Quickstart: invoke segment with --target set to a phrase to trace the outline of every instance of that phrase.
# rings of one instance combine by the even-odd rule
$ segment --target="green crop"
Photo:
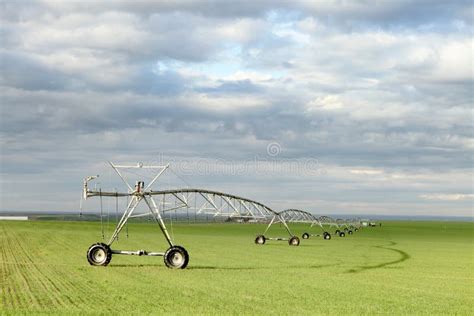
[[[367,228],[344,238],[334,236],[328,241],[318,237],[302,240],[299,247],[290,247],[285,241],[269,241],[264,245],[254,245],[255,236],[265,228],[256,224],[176,224],[168,226],[177,243],[185,247],[191,256],[187,270],[173,270],[166,268],[161,257],[114,256],[108,267],[92,267],[86,261],[86,251],[91,244],[102,240],[100,223],[50,221],[0,222],[0,254],[1,298],[0,313],[97,314],[248,314],[255,315],[272,314],[305,315],[376,314],[450,314],[473,315],[474,280],[473,243],[473,222],[384,222],[382,227]],[[123,231],[112,249],[165,251],[167,246],[157,225],[149,223],[131,223],[129,227],[129,239]],[[299,236],[306,231],[317,234],[317,229],[310,230],[307,225],[290,225]],[[276,224],[267,235],[286,237],[283,228]],[[113,228],[111,223],[105,230],[109,235]]]

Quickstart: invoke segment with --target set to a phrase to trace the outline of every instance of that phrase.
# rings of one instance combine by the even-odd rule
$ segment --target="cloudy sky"
[[[160,186],[189,186],[219,190],[255,199],[279,210],[289,207],[300,208],[319,214],[473,215],[473,6],[471,1],[198,1],[192,0],[180,1],[14,1],[4,0],[0,2],[1,24],[0,122],[1,190],[0,211],[61,210],[77,211],[83,176],[100,173],[105,183],[110,174],[105,161],[123,162],[171,163],[175,176]]]

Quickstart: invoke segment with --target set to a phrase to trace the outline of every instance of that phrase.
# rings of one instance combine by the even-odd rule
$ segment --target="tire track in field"
[[[34,247],[27,248],[26,245],[34,244],[35,240],[28,238],[27,234],[23,234],[20,239],[18,234],[5,232],[7,231],[3,228],[3,235],[6,241],[2,243],[2,270],[13,269],[22,281],[21,284],[13,284],[8,287],[9,300],[5,294],[4,306],[12,308],[29,308],[33,307],[50,310],[67,307],[86,308],[95,301],[101,301],[101,295],[97,295],[97,288],[88,285],[84,282],[74,282],[71,276],[71,271],[65,271],[57,268],[57,266],[40,262],[40,257]],[[73,273],[77,278],[77,273]],[[17,294],[21,292],[21,296]]]
[[[374,246],[372,247],[391,251],[399,254],[400,258],[396,260],[385,262],[380,263],[375,265],[362,266],[358,268],[348,270],[347,272],[350,273],[358,273],[366,270],[377,269],[392,265],[403,262],[411,258],[409,254],[402,250],[388,247],[389,246],[394,246],[397,244],[391,240],[389,245],[382,245]]]

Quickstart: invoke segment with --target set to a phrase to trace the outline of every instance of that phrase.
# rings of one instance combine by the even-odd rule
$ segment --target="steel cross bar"
[[[203,195],[203,196],[208,202],[209,203],[213,206],[216,211],[217,212],[213,215],[215,216],[219,215],[222,210],[217,207],[217,206],[212,199],[208,196]]]
[[[243,205],[244,207],[248,212],[251,216],[255,216],[254,214],[246,204],[246,202],[241,200],[239,200],[242,206]]]
[[[131,216],[133,212],[136,208],[140,202],[142,198],[141,196],[133,196],[128,205],[126,210],[122,216],[113,233],[108,243],[109,246],[114,242],[120,232],[130,216]]]
[[[148,206],[150,210],[154,215],[154,217],[158,224],[162,232],[170,246],[173,246],[173,243],[162,218],[160,214],[159,209],[152,197],[148,197],[144,197],[144,200]],[[153,206],[153,207],[149,204],[148,198],[150,199]]]
[[[238,216],[242,215],[241,214],[237,208],[232,204],[228,197],[224,197],[224,196],[222,197],[225,202],[234,210],[236,215]]]
[[[174,196],[181,202],[186,206],[188,206],[187,202],[179,197],[178,198],[177,194],[173,193],[172,195]]]
[[[118,169],[118,167],[116,167],[113,163],[109,161],[109,163],[111,166],[119,176],[128,188],[129,188],[130,192],[134,192],[134,190],[129,184],[127,180],[126,182],[126,178],[122,175]]]
[[[269,223],[266,228],[263,234],[264,235],[265,235],[275,220],[277,216],[278,215],[274,215]]]
[[[144,190],[145,190],[145,191],[149,189],[156,181],[166,170],[167,168],[168,170],[169,164],[167,164],[167,165],[163,167],[163,168],[152,180],[147,186]]]

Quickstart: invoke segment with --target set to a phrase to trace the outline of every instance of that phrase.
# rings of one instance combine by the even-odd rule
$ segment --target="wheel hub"
[[[171,257],[172,264],[176,266],[178,266],[182,264],[184,260],[184,258],[182,254],[178,252],[174,252]]]
[[[104,261],[106,257],[106,254],[104,250],[102,249],[95,249],[92,256],[94,260],[95,261],[99,263],[100,263]]]

